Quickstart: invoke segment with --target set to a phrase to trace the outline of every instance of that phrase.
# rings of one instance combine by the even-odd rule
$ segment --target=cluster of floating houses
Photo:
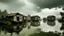
[[[0,19],[0,31],[5,31],[5,35],[7,32],[11,33],[12,36],[13,32],[17,33],[18,35],[20,31],[22,31],[23,28],[28,27],[29,30],[30,26],[39,26],[40,24],[40,17],[38,16],[29,16],[31,15],[25,16],[19,13],[13,13],[6,15],[2,15],[2,19]]]
[[[4,32],[6,35],[7,31],[9,34],[10,32],[12,36],[13,32],[14,32],[19,35],[20,31],[24,30],[23,29],[23,28],[28,27],[29,30],[31,25],[32,26],[36,27],[40,26],[40,22],[41,20],[40,16],[37,15],[33,16],[28,15],[28,16],[23,15],[19,13],[13,13],[6,15],[2,15],[2,18],[0,20],[0,34],[2,30],[3,31],[6,31]],[[43,18],[43,22],[46,23],[46,21],[48,25],[52,26],[56,25],[55,24],[56,17],[54,15],[50,15],[48,16]],[[64,13],[62,12],[60,12],[61,17],[62,16],[59,20],[58,18],[58,22],[62,23],[62,27],[59,29],[64,30]]]

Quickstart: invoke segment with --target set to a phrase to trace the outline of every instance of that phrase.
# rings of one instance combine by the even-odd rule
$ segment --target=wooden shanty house
[[[6,17],[5,15],[1,17],[4,19],[8,21],[20,22],[23,22],[24,18],[24,15],[17,13],[10,13],[12,14],[8,14]]]
[[[40,18],[37,14],[36,16],[32,16],[31,19],[32,20],[31,23],[32,26],[40,26]]]
[[[31,20],[35,22],[40,21],[40,18],[37,14],[36,16],[32,16],[31,19]]]
[[[57,18],[53,15],[49,15],[48,17],[47,15],[47,21],[55,21],[56,19]]]

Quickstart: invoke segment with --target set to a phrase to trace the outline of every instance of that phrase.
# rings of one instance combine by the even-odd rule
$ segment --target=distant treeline
[[[7,13],[8,15],[7,10],[1,11],[0,9],[0,20],[2,17],[2,15],[7,15]]]

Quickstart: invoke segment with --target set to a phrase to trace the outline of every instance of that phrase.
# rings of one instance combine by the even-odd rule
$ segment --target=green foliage
[[[7,11],[8,10],[1,11],[0,9],[0,19],[1,19],[3,14],[4,15],[6,16],[8,14]]]
[[[2,15],[7,15],[7,13],[8,15],[7,10],[3,10],[5,11],[2,11]]]
[[[2,16],[5,15],[5,16],[8,15],[7,10],[1,11],[0,9],[0,19],[2,19]],[[8,21],[4,21],[0,20],[0,23],[4,22],[2,23],[6,24],[10,24],[12,23]]]
[[[0,19],[2,17],[2,13],[0,9]]]

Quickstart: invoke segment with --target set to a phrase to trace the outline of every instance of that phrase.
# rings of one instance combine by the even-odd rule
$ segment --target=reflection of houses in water
[[[31,19],[32,20],[31,23],[32,26],[40,26],[40,17],[38,16],[32,16]]]
[[[56,18],[54,15],[51,15],[47,16],[47,18],[43,18],[43,21],[47,21],[47,24],[51,26],[55,26],[55,22]]]
[[[31,15],[26,16],[18,13],[12,13],[5,16],[4,14],[2,17],[3,20],[1,21],[7,21],[7,22],[6,25],[2,27],[3,29],[3,31],[11,33],[11,36],[13,32],[17,33],[18,35],[20,31],[22,31],[23,28],[28,27],[29,30],[30,26],[39,26],[40,24],[40,17],[38,16],[29,16]],[[10,25],[7,24],[8,23],[10,23]],[[3,24],[4,24],[4,23],[3,22]]]
[[[11,33],[11,36],[13,32],[17,33],[18,35],[20,31],[22,31],[23,28],[28,27],[29,30],[30,26],[36,26],[34,27],[39,26],[40,26],[40,20],[41,20],[39,16],[38,15],[32,16],[28,15],[28,16],[23,15],[19,13],[12,13],[5,16],[4,14],[2,17],[2,21],[8,21],[10,22],[10,25],[6,24],[3,26],[1,23],[2,27],[0,25],[1,28],[0,29],[3,28],[2,30],[6,32],[4,33],[8,32]],[[56,18],[54,15],[51,15],[47,16],[47,18],[43,18],[43,22],[47,22],[47,25],[54,26],[55,26],[55,22]],[[62,27],[59,29],[64,30],[64,13],[60,13],[62,17],[61,18],[60,20],[57,20],[62,23]],[[4,22],[4,23],[5,23],[6,22]]]
[[[55,26],[56,23],[55,22],[51,22],[47,21],[47,24],[51,26]]]
[[[7,32],[11,33],[11,36],[13,32],[14,32],[18,34],[19,34],[20,30],[21,32],[22,30],[23,29],[25,24],[23,24],[24,22],[24,15],[17,13],[10,13],[12,14],[7,14],[9,15],[5,16],[6,15],[2,16],[2,19],[5,19],[3,21],[9,21],[11,24],[10,25],[6,24],[6,25],[2,27],[5,32]],[[7,22],[7,23],[8,23],[9,22]]]
[[[56,18],[54,15],[51,15],[47,17],[47,24],[51,26],[55,26],[55,22]]]

